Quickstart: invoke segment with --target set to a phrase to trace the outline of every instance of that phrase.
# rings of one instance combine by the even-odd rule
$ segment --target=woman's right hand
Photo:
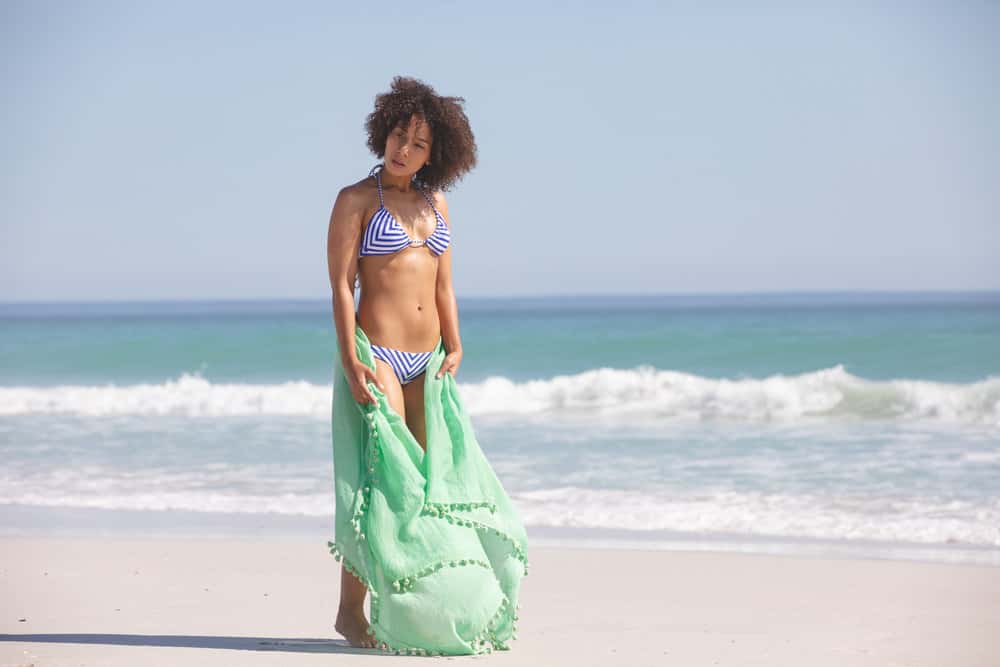
[[[378,388],[384,392],[385,388],[379,380],[372,369],[358,359],[350,362],[345,374],[349,384],[351,392],[355,400],[360,404],[369,403],[377,406],[378,402],[376,397],[372,391],[368,388],[368,382],[370,381],[375,384]]]

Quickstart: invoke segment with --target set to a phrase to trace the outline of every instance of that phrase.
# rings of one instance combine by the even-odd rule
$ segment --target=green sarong
[[[519,583],[528,574],[527,535],[519,515],[480,448],[450,372],[435,378],[446,354],[440,337],[423,377],[426,420],[426,455],[402,418],[374,383],[367,384],[378,399],[378,406],[358,403],[351,394],[338,350],[333,388],[332,437],[336,505],[334,541],[327,541],[331,554],[367,586],[370,594],[370,634],[393,653],[413,655],[460,655],[510,649],[507,642],[516,637]],[[367,334],[356,324],[355,339],[357,358],[374,370],[375,364]]]

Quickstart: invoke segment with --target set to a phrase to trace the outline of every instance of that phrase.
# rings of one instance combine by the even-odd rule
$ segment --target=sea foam
[[[460,397],[472,415],[554,415],[571,418],[575,415],[668,420],[683,419],[750,421],[754,422],[795,421],[817,418],[856,420],[933,420],[1000,427],[1000,377],[964,384],[911,379],[871,380],[852,375],[839,365],[803,374],[777,374],[761,378],[711,378],[683,372],[642,366],[631,369],[597,368],[580,373],[519,382],[499,375],[475,383],[459,383]],[[152,384],[31,387],[0,387],[0,415],[67,414],[86,416],[144,415],[211,416],[278,415],[329,418],[333,387],[302,381],[267,384],[219,383],[187,372],[176,379]]]

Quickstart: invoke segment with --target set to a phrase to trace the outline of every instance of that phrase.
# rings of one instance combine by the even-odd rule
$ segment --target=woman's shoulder
[[[340,191],[346,193],[350,196],[355,194],[366,193],[376,190],[375,179],[371,176],[366,176],[352,183],[343,186]]]
[[[372,177],[366,177],[355,182],[342,186],[338,192],[337,199],[345,204],[353,206],[367,206],[367,202],[371,195],[376,189]]]
[[[375,185],[367,185],[364,181],[372,179],[365,178],[341,187],[336,196],[332,207],[331,220],[340,219],[346,222],[351,221],[352,226],[371,214],[369,212],[377,208],[378,202]],[[371,203],[374,196],[374,205]]]

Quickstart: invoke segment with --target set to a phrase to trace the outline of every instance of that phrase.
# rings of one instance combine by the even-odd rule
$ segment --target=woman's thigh
[[[375,358],[375,374],[384,388],[384,392],[390,405],[395,412],[405,419],[406,413],[403,391],[398,378],[390,365],[381,359]]]
[[[422,448],[426,451],[426,418],[424,402],[424,390],[425,372],[417,376],[413,380],[402,387],[406,412],[404,416],[409,429]]]

